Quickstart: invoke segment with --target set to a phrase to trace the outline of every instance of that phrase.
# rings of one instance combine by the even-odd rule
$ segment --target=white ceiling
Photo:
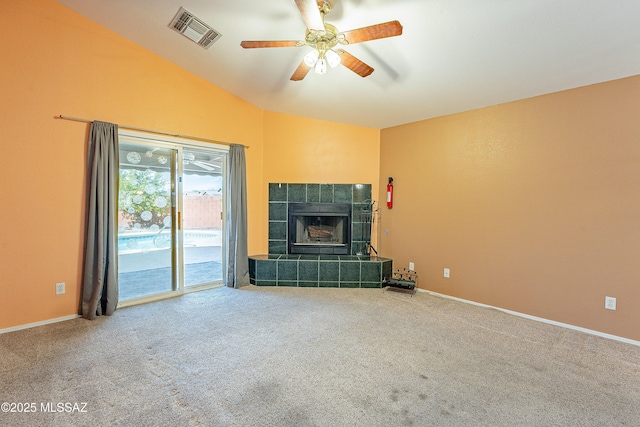
[[[292,83],[289,79],[309,47],[257,49],[240,48],[241,40],[304,40],[306,28],[294,0],[57,0],[81,14],[262,109],[373,128],[383,128],[586,85],[640,74],[640,0],[332,0],[333,8],[325,20],[344,31],[398,19],[404,28],[403,35],[343,47],[376,70],[364,79],[343,66],[322,75],[310,72],[303,81]],[[169,23],[181,6],[220,32],[223,37],[206,50],[169,28]]]

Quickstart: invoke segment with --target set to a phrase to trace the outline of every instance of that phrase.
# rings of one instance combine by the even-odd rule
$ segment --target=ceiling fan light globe
[[[315,73],[322,75],[327,73],[327,63],[326,59],[323,58],[319,60],[315,66]]]
[[[306,54],[304,57],[304,63],[309,67],[313,67],[315,66],[317,62],[319,57],[319,53],[318,51],[314,49]]]
[[[325,55],[326,59],[328,63],[331,68],[336,68],[341,62],[341,58],[339,54],[332,50],[328,50]]]

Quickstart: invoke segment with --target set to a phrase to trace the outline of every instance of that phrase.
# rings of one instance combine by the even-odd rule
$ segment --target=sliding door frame
[[[168,292],[121,301],[117,306],[122,307],[131,306],[178,296],[189,293],[226,285],[226,272],[228,268],[227,223],[226,219],[227,213],[226,209],[227,203],[228,160],[229,146],[193,140],[182,137],[174,137],[124,129],[119,129],[118,134],[119,142],[160,147],[176,150],[177,154],[177,167],[175,184],[176,200],[176,246],[172,252],[172,257],[175,257],[175,268],[174,275],[177,279],[176,289]],[[214,151],[218,152],[224,156],[222,175],[223,179],[222,204],[222,278],[220,282],[213,282],[200,285],[191,286],[185,289],[185,281],[183,213],[184,209],[183,186],[184,169],[183,160],[183,149]]]

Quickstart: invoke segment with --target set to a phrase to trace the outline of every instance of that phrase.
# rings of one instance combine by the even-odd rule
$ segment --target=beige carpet
[[[640,347],[536,322],[499,312],[420,293],[413,296],[390,291],[355,289],[247,288],[240,290],[221,288],[145,305],[118,310],[114,316],[92,322],[80,319],[0,335],[0,402],[15,402],[13,409],[30,406],[36,413],[0,413],[0,426],[308,426],[640,426]]]

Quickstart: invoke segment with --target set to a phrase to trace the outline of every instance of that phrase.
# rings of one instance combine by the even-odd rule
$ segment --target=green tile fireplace
[[[381,288],[383,279],[392,277],[392,259],[373,256],[377,254],[370,249],[372,214],[374,207],[371,184],[341,184],[269,183],[268,228],[268,254],[249,256],[250,280],[252,284],[259,286],[331,287],[358,288]],[[326,246],[319,244],[316,254],[312,248],[307,254],[297,246],[303,244],[292,241],[292,235],[299,235],[296,219],[292,217],[301,204],[330,209],[334,205],[336,210],[348,210],[347,231],[343,233],[345,242],[340,241],[343,247],[342,252],[326,253]]]

